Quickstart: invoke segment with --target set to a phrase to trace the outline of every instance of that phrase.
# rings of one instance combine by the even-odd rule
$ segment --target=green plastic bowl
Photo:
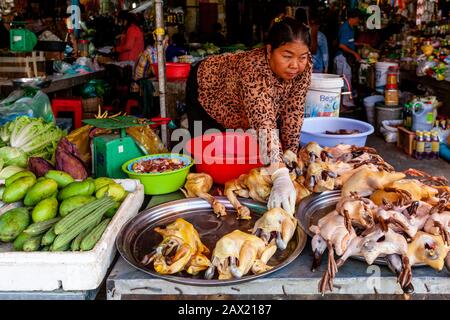
[[[156,154],[143,156],[127,161],[122,165],[122,169],[130,178],[139,180],[144,186],[144,193],[148,195],[158,195],[170,193],[176,191],[184,185],[187,176],[194,162],[192,158],[188,156],[180,154],[165,153],[163,154]],[[177,158],[187,165],[186,166],[177,170],[159,173],[137,173],[131,170],[132,166],[135,162],[143,160],[157,159],[158,158]]]

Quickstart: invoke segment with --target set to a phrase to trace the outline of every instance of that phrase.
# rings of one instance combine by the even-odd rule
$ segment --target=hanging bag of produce
[[[8,122],[12,121],[21,116],[25,116],[44,119],[47,122],[53,122],[55,121],[48,96],[43,91],[28,87],[22,89],[13,91],[8,97],[0,102],[0,125],[3,125]]]

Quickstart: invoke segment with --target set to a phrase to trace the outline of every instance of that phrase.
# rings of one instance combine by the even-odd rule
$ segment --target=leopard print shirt
[[[291,150],[297,154],[299,144],[300,132],[303,121],[305,97],[310,84],[312,68],[311,57],[304,71],[295,78],[289,81],[284,81],[276,77],[270,68],[264,47],[236,54],[224,54],[209,57],[200,64],[197,75],[199,91],[198,99],[205,111],[214,119],[226,128],[233,129],[254,129],[260,134],[267,135],[261,147],[271,150],[269,158],[270,163],[281,162],[283,150]],[[279,126],[279,136],[276,130]]]

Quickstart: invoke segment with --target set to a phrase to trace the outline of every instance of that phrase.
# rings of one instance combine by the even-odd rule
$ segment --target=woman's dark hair
[[[285,44],[292,41],[299,40],[303,42],[309,47],[310,41],[309,32],[306,26],[292,18],[286,17],[277,22],[275,22],[270,29],[266,40],[266,44],[271,45],[271,49],[272,51]]]

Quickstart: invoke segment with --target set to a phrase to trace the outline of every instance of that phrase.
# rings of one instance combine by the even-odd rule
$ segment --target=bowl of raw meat
[[[144,187],[144,193],[150,195],[157,195],[170,193],[176,191],[184,185],[187,176],[193,164],[193,160],[191,157],[181,154],[163,153],[165,154],[160,154],[148,155],[129,160],[122,165],[122,169],[130,178],[140,180]]]

